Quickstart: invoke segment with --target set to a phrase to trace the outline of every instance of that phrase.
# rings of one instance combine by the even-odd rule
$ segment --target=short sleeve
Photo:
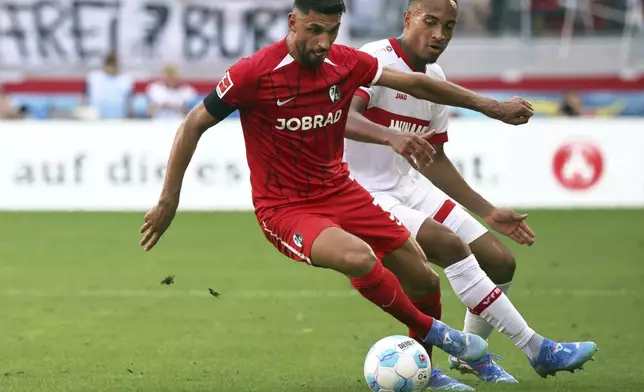
[[[427,102],[429,103],[432,117],[431,124],[431,129],[435,130],[436,134],[431,138],[430,143],[435,145],[439,144],[443,144],[448,141],[449,113],[449,108],[446,106]],[[435,63],[427,72],[428,75],[437,79],[446,80],[446,78],[441,68]]]
[[[359,96],[360,97],[366,101],[368,105],[372,103],[374,101],[375,91],[374,87],[367,88],[363,87],[360,87],[354,94],[355,96]]]
[[[367,53],[360,51],[356,51],[357,63],[354,71],[359,77],[359,86],[366,87],[372,87],[377,83],[383,71],[382,66],[377,58]]]
[[[238,109],[245,109],[253,106],[255,101],[258,77],[254,66],[253,68],[251,58],[247,57],[240,60],[228,69],[213,91],[209,95],[204,98],[203,103],[206,109],[211,116],[218,120],[222,120]]]
[[[257,80],[256,71],[252,65],[252,59],[247,57],[240,60],[229,68],[218,84],[215,89],[216,94],[223,102],[236,109],[252,106],[256,95],[254,90],[257,88]]]
[[[379,87],[374,85],[377,81],[382,73],[382,67],[378,58],[371,54],[362,47],[357,55],[361,64],[361,75],[367,76],[362,80],[361,87],[357,89],[354,95],[361,97],[366,101],[369,107],[374,106],[377,98]]]

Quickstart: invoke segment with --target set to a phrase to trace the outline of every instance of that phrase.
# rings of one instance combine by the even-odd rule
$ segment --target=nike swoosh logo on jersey
[[[279,98],[277,101],[277,106],[282,106],[286,104],[296,98],[294,97],[291,98],[284,101],[281,101]]]

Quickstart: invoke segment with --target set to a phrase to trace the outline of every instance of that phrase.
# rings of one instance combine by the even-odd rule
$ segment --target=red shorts
[[[283,254],[299,262],[305,262],[313,266],[311,258],[311,246],[319,234],[328,227],[338,227],[362,239],[369,245],[380,260],[387,254],[402,246],[410,236],[410,232],[391,214],[384,211],[379,205],[375,204],[373,196],[356,182],[352,181],[350,185],[326,200],[309,204],[282,208],[274,214],[262,214],[258,219],[266,238]]]

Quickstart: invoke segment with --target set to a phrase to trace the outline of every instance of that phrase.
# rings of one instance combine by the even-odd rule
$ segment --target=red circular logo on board
[[[604,168],[604,159],[601,150],[595,145],[589,142],[581,141],[567,143],[559,147],[555,153],[553,160],[553,168],[554,174],[560,184],[566,189],[579,191],[589,189],[598,183],[602,176]]]

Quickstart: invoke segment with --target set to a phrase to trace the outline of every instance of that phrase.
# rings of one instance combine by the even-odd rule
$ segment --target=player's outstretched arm
[[[352,140],[369,143],[389,146],[395,151],[402,156],[417,170],[426,167],[432,163],[435,150],[428,141],[436,132],[428,132],[421,135],[410,133],[394,132],[385,127],[368,120],[363,114],[367,106],[367,102],[361,97],[357,95],[353,97],[346,127],[345,137]]]
[[[145,216],[143,225],[140,229],[140,233],[144,235],[140,243],[147,252],[153,248],[170,225],[178,208],[182,184],[185,173],[195,151],[199,140],[203,133],[218,122],[206,109],[202,102],[188,114],[176,133],[167,166],[163,188],[158,202]]]
[[[490,98],[479,95],[455,84],[420,73],[402,72],[391,68],[385,67],[376,84],[407,93],[419,99],[430,101],[437,104],[466,108],[482,113],[491,118],[499,120],[512,125],[518,125],[527,123],[534,113],[530,104],[520,98],[514,98],[508,101],[500,102]]]
[[[195,151],[199,140],[204,132],[213,126],[218,122],[206,109],[203,103],[199,103],[194,109],[190,111],[176,133],[167,166],[165,179],[160,199],[161,202],[178,204],[182,184],[185,173]]]
[[[527,215],[504,209],[497,208],[472,188],[468,184],[445,153],[443,144],[434,146],[436,153],[433,165],[421,169],[420,172],[436,186],[466,208],[485,220],[494,230],[503,234],[520,244],[532,245],[534,241],[534,234],[525,221]]]

